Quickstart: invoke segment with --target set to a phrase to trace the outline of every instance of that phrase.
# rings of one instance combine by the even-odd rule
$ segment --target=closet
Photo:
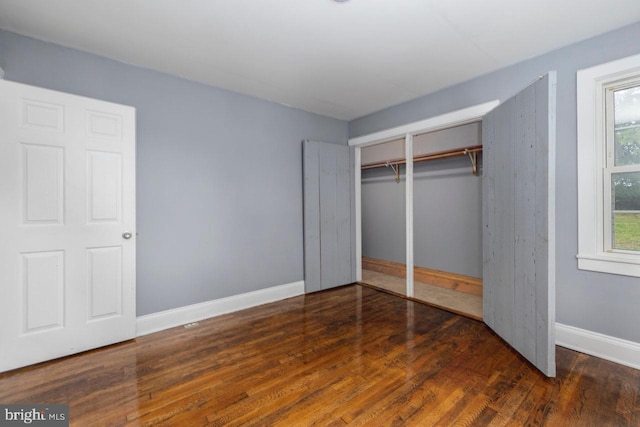
[[[367,245],[366,228],[370,227],[365,211],[375,211],[367,206],[367,183],[385,179],[382,174],[391,170],[393,180],[384,184],[404,185],[404,225],[405,293],[407,298],[416,298],[415,282],[422,281],[422,266],[434,278],[440,272],[478,278],[476,268],[481,258],[482,284],[482,321],[547,376],[555,376],[555,151],[556,73],[551,71],[503,102],[491,101],[349,139],[349,150],[336,158],[332,144],[303,142],[305,277],[305,291],[310,292],[350,283],[349,278],[363,282],[363,241]],[[433,133],[481,122],[481,150],[477,147],[479,140],[459,145],[456,138],[447,138],[455,147],[438,147],[435,142],[421,144],[421,138],[433,138]],[[402,221],[402,187],[393,198],[373,198],[385,206],[391,205],[398,209],[389,218]],[[394,141],[401,150],[393,155],[393,144],[377,149],[392,152],[379,160],[368,158],[367,147]],[[345,278],[323,284],[323,277],[334,277],[335,263],[325,263],[324,253],[344,264]],[[400,232],[378,236],[382,248],[403,246]],[[456,282],[450,288],[461,295],[463,288],[478,286],[477,281]],[[349,156],[349,177],[340,179],[343,162],[337,159]],[[422,216],[439,215],[430,227],[421,225]],[[481,243],[472,240],[472,235],[480,229]],[[453,200],[453,194],[462,192],[470,195]],[[371,221],[379,232],[388,228]],[[427,182],[426,193],[421,189],[422,181]],[[426,229],[429,234],[421,238],[421,229]],[[365,248],[364,255],[376,255]],[[313,287],[319,277],[320,289]],[[392,263],[389,268],[403,268]],[[441,184],[447,178],[451,184]],[[338,256],[341,247],[345,255]],[[473,134],[480,135],[479,128]]]
[[[482,162],[481,121],[416,135],[412,137],[413,165],[413,298],[454,312],[482,320]],[[405,138],[363,147],[361,152],[362,283],[407,297],[406,274],[406,151]]]

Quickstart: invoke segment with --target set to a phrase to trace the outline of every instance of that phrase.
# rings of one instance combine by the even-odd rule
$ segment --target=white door
[[[483,300],[483,319],[493,330],[547,376],[555,377],[555,212],[555,114],[556,80],[555,72],[551,72],[487,114],[483,119]]]
[[[133,108],[0,80],[0,372],[133,338],[135,334],[135,112]]]

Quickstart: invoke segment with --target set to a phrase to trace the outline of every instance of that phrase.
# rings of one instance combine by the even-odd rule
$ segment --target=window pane
[[[614,92],[614,100],[615,104],[614,111],[615,133],[615,165],[618,166],[640,164],[640,85],[622,90],[618,90]]]
[[[627,172],[625,173],[612,173],[612,180],[612,248],[626,250],[640,251],[640,172]]]

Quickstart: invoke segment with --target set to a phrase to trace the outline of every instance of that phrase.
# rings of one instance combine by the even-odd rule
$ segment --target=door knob
[[[132,237],[132,233],[128,231],[124,231],[126,232],[123,232],[122,237],[125,239],[130,239]]]

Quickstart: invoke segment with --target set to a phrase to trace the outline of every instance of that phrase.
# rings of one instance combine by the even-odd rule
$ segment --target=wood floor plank
[[[338,426],[351,425],[400,426],[461,425],[632,426],[640,425],[640,371],[566,349],[557,348],[558,377],[553,379],[546,378],[480,322],[366,287],[355,285],[290,299],[202,321],[195,328],[176,328],[141,337],[132,341],[33,366],[0,374],[0,403],[69,403],[72,426],[183,426],[238,425],[299,426],[304,425]]]

